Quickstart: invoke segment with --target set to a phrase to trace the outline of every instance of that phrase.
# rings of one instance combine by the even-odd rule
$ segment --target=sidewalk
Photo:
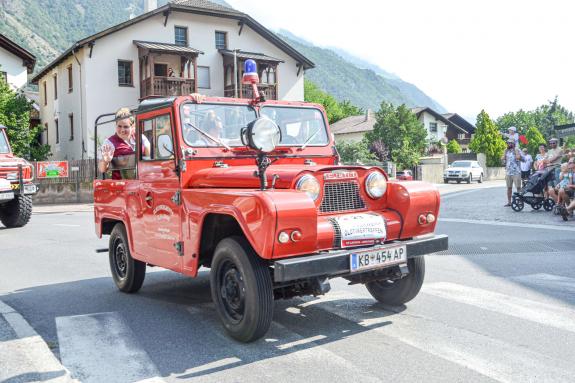
[[[0,382],[20,383],[37,381],[59,383],[77,382],[71,378],[70,374],[58,360],[50,350],[48,346],[44,341],[20,314],[9,306],[0,301]]]
[[[91,203],[87,204],[83,203],[84,204],[65,204],[43,205],[33,205],[33,214],[47,214],[56,213],[79,212],[93,212],[93,204]]]
[[[444,183],[439,184],[435,184],[439,191],[442,196],[445,195],[458,192],[473,191],[480,189],[485,189],[505,186],[505,180],[496,180],[494,181],[484,181],[483,183],[479,184],[475,182],[470,184],[464,183],[459,184],[455,183],[444,184]]]

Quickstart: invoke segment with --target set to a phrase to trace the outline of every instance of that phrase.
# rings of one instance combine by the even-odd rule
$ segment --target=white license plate
[[[0,200],[10,200],[14,198],[14,193],[12,192],[8,192],[10,193],[0,193]]]
[[[404,245],[385,248],[373,249],[368,251],[352,253],[350,255],[350,271],[353,272],[369,269],[381,268],[403,263],[407,263],[407,253],[405,245]]]

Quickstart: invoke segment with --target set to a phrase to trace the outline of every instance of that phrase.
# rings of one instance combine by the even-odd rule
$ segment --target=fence
[[[35,178],[34,182],[39,188],[38,193],[32,198],[35,204],[81,203],[88,203],[93,202],[93,189],[92,182],[95,176],[95,159],[87,159],[85,160],[78,160],[68,161],[69,168],[68,177],[54,178]],[[33,162],[35,169],[37,169],[36,163]]]

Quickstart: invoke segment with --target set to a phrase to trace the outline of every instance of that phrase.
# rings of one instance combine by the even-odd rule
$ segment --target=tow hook
[[[407,263],[400,265],[396,274],[399,279],[406,277],[409,273],[409,269]]]
[[[316,278],[312,279],[310,284],[311,286],[312,294],[315,296],[319,295],[323,295],[330,291],[331,290],[331,286],[327,277],[323,277],[325,278]]]

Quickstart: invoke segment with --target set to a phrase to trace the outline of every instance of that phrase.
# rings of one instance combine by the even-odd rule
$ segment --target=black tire
[[[373,281],[365,284],[368,291],[375,299],[381,303],[392,306],[400,306],[416,297],[420,290],[424,280],[425,272],[425,264],[424,255],[408,259],[409,274],[404,278],[394,281]]]
[[[145,278],[146,267],[145,263],[135,259],[131,256],[128,239],[125,227],[122,223],[118,223],[114,227],[111,234],[109,244],[109,259],[110,267],[113,279],[119,290],[126,293],[135,293],[141,288]]]
[[[521,199],[513,197],[511,204],[512,209],[517,212],[519,212],[523,210],[524,208],[524,203]]]
[[[32,196],[18,195],[12,200],[4,204],[0,205],[0,220],[5,227],[10,228],[22,227],[29,222],[32,212]]]
[[[548,198],[543,201],[543,207],[545,211],[551,211],[555,205],[555,203],[552,199]]]
[[[254,251],[246,240],[241,237],[229,237],[220,241],[216,248],[212,262],[210,276],[212,298],[220,318],[226,330],[231,337],[241,342],[252,342],[264,336],[271,325],[273,314],[274,301],[272,280],[269,267]]]
[[[540,210],[543,205],[543,202],[538,202],[531,205],[531,207],[535,210]]]
[[[470,173],[466,181],[468,185],[469,184],[472,182],[472,176]]]
[[[478,183],[482,183],[483,181],[483,174],[481,173],[478,180]]]
[[[447,184],[449,183],[449,180],[448,179],[444,179],[444,183]]]
[[[461,180],[458,180],[456,181],[458,185],[459,184],[461,183]]]

